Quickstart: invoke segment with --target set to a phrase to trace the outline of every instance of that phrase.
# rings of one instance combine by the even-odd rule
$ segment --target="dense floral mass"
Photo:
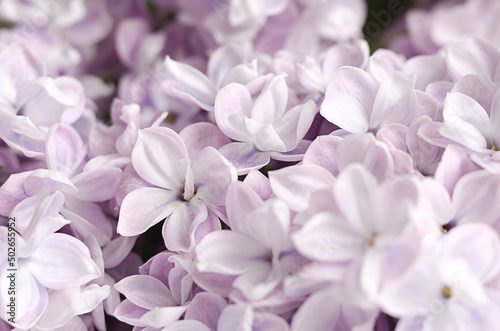
[[[1,0],[0,13],[0,330],[49,330],[220,331],[500,331],[500,24],[500,1],[491,0],[412,1],[386,1],[382,9],[372,9],[373,1],[355,0]]]

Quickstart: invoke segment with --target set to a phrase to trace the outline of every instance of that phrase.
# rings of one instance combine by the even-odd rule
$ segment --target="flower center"
[[[185,193],[184,191],[183,193],[181,193],[182,198],[186,201],[190,201],[195,195],[196,197],[196,192],[193,192],[191,196],[189,197],[188,195],[186,198]]]
[[[496,146],[492,146],[491,149],[491,150],[495,151],[499,151],[498,150]]]
[[[447,231],[449,230],[445,229],[442,225],[440,229],[441,231],[441,232],[445,234],[449,232]]]
[[[373,247],[375,243],[375,235],[372,235],[372,236],[368,242],[368,246],[371,247]]]
[[[450,299],[452,295],[452,291],[450,287],[448,286],[444,286],[446,287],[443,287],[442,291],[442,295],[444,299]]]

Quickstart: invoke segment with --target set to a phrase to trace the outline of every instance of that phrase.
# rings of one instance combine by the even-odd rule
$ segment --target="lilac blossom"
[[[233,83],[222,88],[217,94],[214,113],[216,121],[221,131],[230,138],[238,141],[223,146],[220,151],[228,160],[232,162],[240,174],[244,174],[253,169],[258,169],[269,163],[271,157],[278,160],[300,161],[308,144],[302,140],[310,126],[316,113],[316,104],[311,100],[287,110],[288,90],[284,75],[279,75],[272,78],[266,85],[254,102],[248,89],[241,84]]]
[[[55,328],[63,325],[74,316],[93,310],[97,304],[109,295],[109,287],[92,286],[80,287],[101,275],[97,265],[91,258],[89,250],[82,242],[71,236],[60,233],[53,233],[70,222],[58,214],[64,203],[63,193],[57,192],[49,196],[45,197],[36,196],[25,199],[15,207],[10,215],[19,221],[18,227],[20,234],[17,238],[18,242],[19,256],[17,261],[19,270],[18,278],[20,304],[16,324],[19,328],[28,329],[35,325],[46,328]],[[65,300],[68,304],[63,312],[57,312],[58,308]],[[2,262],[4,279],[7,271],[7,260]],[[83,299],[86,295],[90,298],[101,299],[96,301]],[[5,236],[8,228],[2,227]],[[5,289],[6,283],[2,281],[2,288]]]
[[[369,131],[376,132],[385,124],[396,123],[407,125],[412,121],[417,110],[417,96],[414,88],[415,76],[408,76],[399,72],[393,72],[380,84],[368,73],[358,68],[346,66],[336,71],[331,79],[325,94],[325,98],[321,105],[321,115],[347,132],[358,134],[364,133]]]
[[[234,281],[233,287],[242,291],[243,295],[251,300],[262,299],[273,291],[280,283],[286,274],[286,269],[281,259],[292,246],[288,236],[290,225],[289,211],[285,204],[278,200],[270,200],[263,202],[257,194],[244,184],[236,183],[229,188],[227,201],[232,203],[228,205],[228,223],[232,231],[217,231],[206,235],[197,247],[197,267],[199,271],[238,276]]]
[[[122,202],[117,230],[119,234],[131,236],[145,232],[148,228],[166,218],[163,228],[163,234],[166,246],[175,251],[191,251],[197,241],[207,233],[220,228],[218,206],[223,205],[228,185],[237,178],[233,167],[210,143],[218,147],[225,138],[220,132],[215,131],[212,137],[200,135],[196,139],[185,141],[175,132],[166,128],[149,128],[140,131],[131,158],[135,170],[140,177],[148,182],[152,186],[140,188],[129,193]],[[210,132],[210,128],[204,132]]]
[[[500,305],[500,188],[500,92],[499,5],[493,0],[414,1],[415,8],[406,10],[393,1],[376,13],[365,0],[226,0],[76,1],[6,0],[0,2],[0,246],[0,304],[5,307],[12,299],[8,275],[12,266],[12,234],[16,239],[17,295],[15,321],[4,308],[0,313],[0,330],[60,331],[65,330],[203,331],[268,330],[368,331],[497,330]],[[390,27],[374,34],[372,29],[392,22]]]

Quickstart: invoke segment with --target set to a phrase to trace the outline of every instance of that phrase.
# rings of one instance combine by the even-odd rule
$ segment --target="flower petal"
[[[87,201],[105,201],[114,197],[121,178],[122,171],[118,168],[102,168],[98,169],[85,171],[72,178],[72,181],[78,190],[78,193],[74,195],[75,198]]]
[[[236,170],[233,165],[226,160],[214,147],[207,147],[199,152],[193,163],[192,169],[195,177],[196,194],[198,198],[207,203],[217,206],[224,205],[227,189],[230,184],[237,180],[237,175]]]
[[[335,180],[334,176],[328,171],[322,167],[311,164],[309,165],[297,165],[293,167],[288,167],[278,170],[269,172],[269,178],[272,189],[276,196],[287,204],[289,208],[295,211],[301,211],[306,209],[309,204],[309,198],[311,193],[320,189],[331,187]]]
[[[241,115],[246,117],[250,117],[253,103],[250,93],[245,86],[237,83],[232,83],[225,86],[218,91],[215,101],[214,112],[216,122],[221,131],[227,136],[232,139],[242,141],[246,141],[247,138],[243,132],[238,132],[229,121],[230,117],[237,115]]]
[[[69,180],[69,178],[62,173],[58,171],[46,169],[37,169],[26,178],[24,185],[26,192],[31,196],[39,194],[42,195],[48,195],[53,193],[57,191],[68,194],[73,195],[77,193],[78,191],[77,187]]]
[[[175,61],[168,56],[165,58],[165,64],[167,71],[174,77],[162,83],[165,88],[183,99],[191,101],[195,104],[206,110],[211,110],[215,100],[216,92],[212,82],[200,71],[190,65]]]
[[[167,286],[154,277],[146,275],[133,275],[123,279],[115,284],[115,289],[124,295],[131,302],[135,305],[150,310],[158,307],[175,306],[176,304],[172,295]]]
[[[417,97],[414,88],[416,78],[414,75],[409,77],[406,75],[398,72],[394,72],[381,84],[374,102],[373,109],[370,120],[370,128],[374,129],[379,127],[383,124],[394,123],[400,123],[408,126],[413,119],[417,110]]]
[[[234,142],[235,143],[230,143],[221,147],[219,151],[227,160],[233,164],[237,171],[237,174],[240,175],[247,174],[250,170],[262,168],[270,162],[270,157],[268,153],[262,152],[257,151],[253,145],[248,143],[244,143]]]
[[[139,175],[150,183],[160,187],[172,190],[179,191],[183,188],[183,184],[185,180],[187,168],[189,167],[189,160],[186,148],[183,141],[175,131],[164,127],[154,127],[145,129],[139,131],[139,135],[131,157],[134,168]]]
[[[260,123],[265,124],[272,124],[279,121],[283,117],[288,99],[288,87],[284,75],[277,75],[268,82],[261,93],[254,102],[251,113],[251,118]]]
[[[79,135],[72,127],[61,124],[53,126],[47,135],[45,150],[47,164],[47,168],[51,170],[56,170],[61,172],[70,178],[75,172],[81,164],[87,155],[87,151]]]
[[[336,71],[331,80],[326,91],[324,100],[321,106],[320,114],[332,123],[347,131],[358,134],[367,132],[369,125],[369,120],[378,87],[374,79],[367,73],[360,69],[352,67],[342,67]]]
[[[231,140],[223,134],[221,130],[214,124],[206,122],[197,122],[186,127],[178,134],[184,142],[190,159],[194,160],[197,154],[206,147],[210,146],[217,149],[231,142]]]
[[[222,297],[216,294],[207,292],[203,292],[195,295],[189,306],[186,311],[185,316],[185,320],[196,320],[201,322],[212,330],[214,331],[217,330],[217,323],[222,311],[227,304],[227,301]]]
[[[442,251],[441,253],[443,257],[452,259],[457,258],[463,259],[469,266],[473,274],[483,283],[487,283],[497,276],[500,269],[500,241],[497,233],[490,227],[484,224],[476,223],[462,224],[452,229],[443,239]]]
[[[91,258],[88,248],[80,241],[75,238],[65,234],[56,233],[47,236],[27,262],[26,266],[37,279],[41,283],[49,288],[58,289],[65,289],[71,287],[82,285],[100,276],[99,268]]]
[[[158,188],[142,188],[133,191],[127,195],[123,201],[120,212],[117,228],[117,232],[124,236],[134,236],[142,233],[172,213],[181,202],[178,199],[178,193]]]
[[[196,259],[197,268],[202,272],[212,272],[224,275],[237,275],[259,266],[263,263],[262,259],[269,255],[268,249],[241,234],[234,231],[222,230],[207,234],[198,245],[196,248],[197,261]]]
[[[226,204],[229,226],[234,230],[238,231],[239,224],[239,220],[243,220],[254,210],[263,204],[263,200],[255,193],[250,186],[241,182],[237,181],[230,185],[226,197]]]

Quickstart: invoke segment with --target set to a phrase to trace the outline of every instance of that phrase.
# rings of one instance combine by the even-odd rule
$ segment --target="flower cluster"
[[[364,331],[499,330],[500,326],[500,206],[500,108],[500,3],[494,0],[443,1],[428,9],[411,9],[406,15],[407,35],[393,37],[390,48],[371,51],[362,33],[368,7],[364,0],[93,0],[4,0],[0,2],[0,288],[0,330],[60,331],[64,330],[205,331]],[[11,259],[8,255],[9,220],[15,220],[16,305],[14,315],[8,313]]]

